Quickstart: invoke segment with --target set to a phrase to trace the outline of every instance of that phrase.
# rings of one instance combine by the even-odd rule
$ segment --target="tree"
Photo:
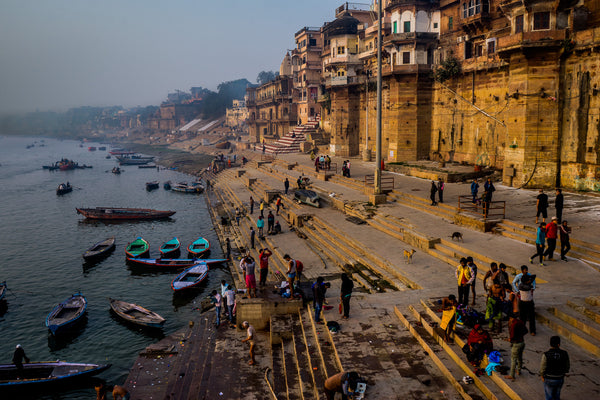
[[[278,72],[270,71],[262,71],[258,74],[257,79],[257,83],[260,85],[264,84],[275,79],[279,74]]]

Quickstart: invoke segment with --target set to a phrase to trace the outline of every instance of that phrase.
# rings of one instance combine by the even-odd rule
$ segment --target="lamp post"
[[[369,79],[371,71],[367,69],[365,73],[366,77],[366,82],[365,89],[366,87],[365,96],[366,107],[365,110],[365,146],[363,152],[363,161],[371,162],[371,152],[368,145],[369,133],[368,109],[369,107],[368,91]]]
[[[377,0],[378,6],[377,16],[378,22],[377,37],[377,112],[376,135],[376,166],[374,178],[374,192],[376,195],[381,194],[381,156],[381,111],[382,95],[381,91],[382,87],[382,67],[381,63],[382,53],[382,19],[381,21],[382,13],[382,0]]]

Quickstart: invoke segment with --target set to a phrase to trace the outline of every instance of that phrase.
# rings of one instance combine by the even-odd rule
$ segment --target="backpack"
[[[296,271],[299,273],[303,272],[303,263],[301,261],[297,260],[295,260],[296,262]]]

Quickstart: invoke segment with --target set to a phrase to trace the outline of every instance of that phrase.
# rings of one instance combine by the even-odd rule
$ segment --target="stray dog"
[[[451,236],[452,240],[462,241],[464,242],[462,233],[457,231],[455,232],[453,232]]]
[[[409,251],[408,250],[404,250],[404,258],[406,259],[406,263],[409,264],[411,262],[413,255],[416,251],[417,250],[413,249]]]

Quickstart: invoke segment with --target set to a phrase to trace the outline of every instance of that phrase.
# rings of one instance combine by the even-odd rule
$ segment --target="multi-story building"
[[[317,101],[322,69],[321,60],[321,53],[323,45],[323,41],[320,28],[305,27],[295,33],[295,39],[296,47],[291,53],[294,88],[294,101],[297,105],[298,115],[298,122],[303,125],[310,120],[316,119],[320,114],[320,106]]]
[[[225,125],[231,128],[243,130],[247,128],[248,110],[246,106],[245,100],[232,100],[232,108],[226,108],[226,116]]]
[[[246,94],[246,106],[248,109],[248,125],[250,138],[256,142],[262,143],[274,141],[292,130],[297,123],[297,105],[293,101],[293,82],[291,56],[286,54],[280,68],[280,75],[273,80],[257,87],[248,88]]]

